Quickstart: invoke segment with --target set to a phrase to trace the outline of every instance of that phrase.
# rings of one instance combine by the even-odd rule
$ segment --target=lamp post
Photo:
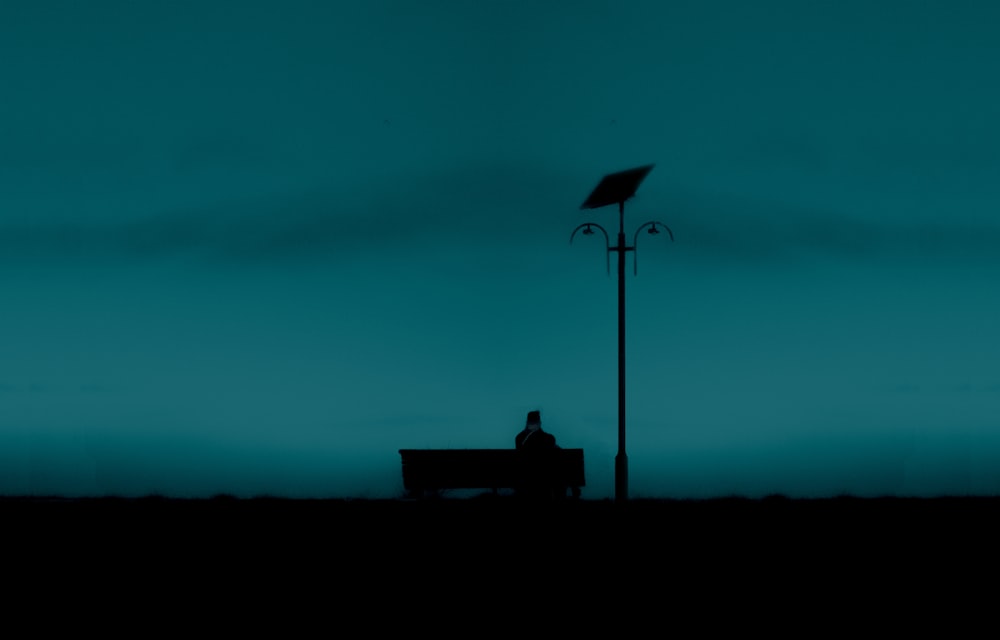
[[[615,251],[618,255],[618,449],[615,461],[615,501],[623,503],[628,500],[628,461],[626,452],[625,357],[625,256],[627,252],[635,252],[639,232],[648,227],[648,233],[652,235],[660,234],[658,225],[666,231],[673,242],[673,233],[664,223],[656,221],[646,222],[636,229],[632,246],[626,245],[624,223],[624,202],[633,197],[640,183],[655,165],[646,166],[606,175],[595,188],[581,206],[581,209],[592,209],[618,203],[619,213],[619,227],[616,246],[611,246],[608,232],[597,223],[587,222],[580,225],[571,233],[570,244],[577,233],[582,230],[583,235],[593,235],[595,227],[605,235],[607,249],[607,266],[610,274],[610,254]],[[633,255],[634,271],[637,275],[637,264]]]

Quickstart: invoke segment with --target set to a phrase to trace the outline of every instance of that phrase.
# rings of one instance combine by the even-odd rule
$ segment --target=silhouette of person
[[[515,448],[518,450],[529,450],[533,451],[540,450],[553,449],[557,448],[555,437],[551,434],[542,430],[539,410],[529,411],[527,416],[525,428],[515,436]]]
[[[523,498],[538,499],[550,499],[558,495],[558,488],[553,484],[552,475],[554,471],[550,457],[547,452],[557,449],[555,436],[544,431],[541,426],[540,412],[536,410],[528,412],[525,428],[515,436],[515,448],[522,453],[521,484],[515,490],[516,495]],[[565,495],[564,487],[561,495]]]

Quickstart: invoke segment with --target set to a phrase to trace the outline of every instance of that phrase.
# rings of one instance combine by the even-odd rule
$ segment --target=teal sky
[[[568,238],[580,222],[617,223],[613,209],[581,211],[578,206],[605,173],[656,163],[625,212],[628,235],[646,220],[664,221],[677,238],[640,236],[638,276],[628,278],[628,448],[633,496],[994,494],[1000,492],[1000,219],[1000,87],[993,79],[1000,57],[1000,4],[982,1],[415,2],[185,1],[157,3],[5,1],[0,14],[0,494],[119,495],[246,495],[392,497],[402,492],[398,448],[509,447],[528,410],[537,408],[563,447],[585,448],[589,497],[612,496],[617,427],[616,280],[607,274],[601,241]]]

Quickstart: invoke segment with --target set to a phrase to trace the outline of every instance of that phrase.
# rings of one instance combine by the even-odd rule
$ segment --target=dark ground
[[[157,547],[199,546],[213,541],[230,545],[254,545],[266,556],[290,547],[297,552],[320,553],[346,545],[386,554],[419,555],[422,550],[448,551],[460,548],[485,554],[533,538],[549,548],[583,548],[597,555],[653,553],[669,549],[698,553],[715,553],[747,547],[780,554],[797,545],[852,546],[955,543],[968,545],[1000,543],[1000,498],[839,498],[807,500],[774,496],[761,499],[726,498],[710,500],[632,500],[622,505],[610,500],[571,500],[531,502],[485,494],[479,497],[414,500],[298,500],[274,498],[240,499],[224,496],[209,499],[127,498],[0,498],[0,511],[5,535],[36,544],[58,533],[72,544],[92,537],[95,544],[149,542],[149,551]],[[629,540],[627,546],[612,544],[617,539]]]
[[[612,602],[655,601],[676,611],[680,601],[762,601],[773,607],[805,596],[837,607],[863,601],[875,606],[902,590],[962,592],[995,582],[1000,535],[1000,498],[879,499],[841,498],[805,501],[781,497],[687,501],[634,500],[624,505],[600,499],[527,504],[513,498],[484,496],[466,499],[400,500],[306,500],[213,498],[204,500],[0,498],[0,517],[7,554],[5,580],[28,593],[51,595],[53,589],[102,595],[109,604],[138,598],[147,604],[195,600],[207,606],[222,594],[277,601],[289,598],[346,613],[361,600],[444,611],[460,606],[489,607],[522,598],[525,588],[556,604],[605,613]]]

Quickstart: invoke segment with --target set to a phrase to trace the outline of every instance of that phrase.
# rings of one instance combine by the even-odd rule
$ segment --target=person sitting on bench
[[[542,430],[541,425],[540,412],[536,410],[528,412],[525,428],[515,436],[515,448],[518,450],[538,450],[553,449],[557,448],[555,437],[551,434]]]
[[[528,413],[525,428],[515,436],[515,445],[516,449],[531,457],[545,454],[544,452],[558,449],[554,435],[544,431],[541,427],[540,411],[535,410]],[[521,485],[515,488],[515,495],[524,498],[549,500],[560,494],[565,495],[565,487],[554,486],[548,476],[551,470],[546,466],[538,466],[536,462],[527,463]]]

